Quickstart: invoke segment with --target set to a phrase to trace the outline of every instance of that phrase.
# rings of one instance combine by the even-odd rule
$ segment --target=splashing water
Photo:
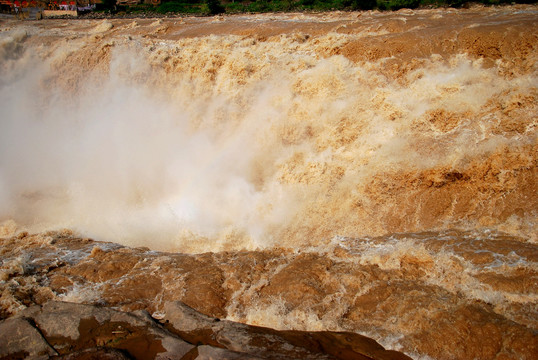
[[[57,21],[50,26],[5,24],[1,37],[2,75],[0,98],[2,112],[0,198],[0,216],[35,229],[69,227],[93,237],[162,249],[194,251],[323,244],[335,236],[358,236],[433,229],[491,227],[535,240],[536,195],[536,85],[535,50],[514,68],[518,49],[507,48],[508,29],[499,25],[496,35],[506,54],[474,53],[472,48],[438,49],[427,40],[388,56],[373,54],[367,43],[399,37],[409,41],[432,30],[449,39],[454,25],[436,26],[438,11],[394,16],[371,14],[358,19],[351,15],[252,17],[225,18],[221,23],[191,18],[191,24],[168,21],[67,22]],[[533,7],[525,13],[493,11],[488,16],[465,19],[475,30],[502,16],[515,23],[534,18]],[[200,36],[194,38],[187,33],[197,28]]]
[[[242,15],[211,18],[94,20],[27,22],[0,21],[0,303],[3,317],[49,299],[102,304],[128,310],[144,308],[153,313],[162,312],[165,301],[180,300],[208,315],[280,329],[357,331],[420,359],[454,359],[531,358],[536,351],[538,257],[536,248],[538,79],[536,6],[510,7],[355,13]],[[94,243],[82,237],[150,248],[132,249],[109,243]],[[154,250],[177,251],[193,254],[161,253]],[[75,231],[43,232],[66,227]],[[27,235],[23,229],[43,233]]]

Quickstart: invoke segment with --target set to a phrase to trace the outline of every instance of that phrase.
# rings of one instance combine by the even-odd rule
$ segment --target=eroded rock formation
[[[166,303],[164,315],[158,321],[142,310],[128,313],[92,305],[50,301],[40,306],[34,305],[20,312],[15,316],[0,322],[0,359],[26,358],[87,359],[267,359],[322,359],[405,360],[410,358],[396,351],[388,351],[372,339],[352,333],[284,331],[252,326],[205,316],[180,302]]]

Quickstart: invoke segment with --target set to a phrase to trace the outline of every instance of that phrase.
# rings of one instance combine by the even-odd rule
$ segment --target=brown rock
[[[160,326],[144,311],[128,313],[95,306],[51,301],[42,306],[32,306],[14,317],[0,323],[1,339],[0,357],[8,359],[20,357],[41,358],[58,355],[60,359],[103,359],[120,360],[133,358],[138,359],[264,359],[360,359],[405,360],[410,358],[400,353],[386,350],[374,340],[352,333],[281,331],[242,324],[210,317],[200,313],[180,302],[170,302],[166,304],[165,322],[168,328],[181,337],[177,336]],[[190,344],[180,338],[197,345]]]
[[[131,358],[119,350],[107,348],[92,348],[81,351],[58,357],[57,359],[62,360],[128,360]]]
[[[94,306],[61,302],[49,302],[41,307],[34,306],[21,312],[16,316],[31,318],[50,344],[61,354],[65,355],[91,348],[99,347],[121,349],[130,356],[139,359],[165,358],[170,357],[180,358],[191,350],[193,346],[174,336],[154,322],[147,312],[141,311],[133,313],[126,313]]]
[[[170,302],[165,305],[165,317],[169,329],[191,343],[205,343],[254,356],[265,358],[287,358],[316,359],[328,358],[345,359],[409,359],[406,355],[393,351],[387,351],[374,340],[354,333],[283,331],[248,325],[212,318],[197,312],[181,302]]]
[[[197,347],[198,354],[195,360],[234,360],[253,359],[251,360],[262,359],[255,356],[242,353],[235,352],[225,349],[217,347],[207,345],[203,345]]]
[[[46,359],[50,356],[58,354],[47,342],[36,328],[31,325],[27,320],[19,318],[14,318],[0,322],[0,359],[26,358],[37,359]]]

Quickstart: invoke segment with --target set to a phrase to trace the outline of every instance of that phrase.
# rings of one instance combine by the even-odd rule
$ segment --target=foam
[[[505,77],[503,60],[486,66],[485,60],[466,53],[434,54],[390,65],[396,57],[356,61],[337,52],[363,37],[373,40],[386,34],[373,12],[366,21],[369,31],[346,34],[329,30],[312,36],[303,31],[259,37],[231,34],[172,39],[141,36],[148,28],[174,26],[163,20],[119,28],[109,21],[87,23],[99,36],[80,35],[73,29],[70,42],[55,38],[55,31],[11,30],[1,32],[2,82],[0,101],[4,116],[0,138],[0,220],[12,219],[35,230],[69,227],[89,237],[161,249],[195,252],[272,247],[296,247],[327,244],[335,235],[356,236],[457,227],[471,229],[483,225],[532,239],[535,208],[523,197],[531,185],[534,139],[533,131],[537,77],[533,70]],[[287,20],[330,22],[332,17],[293,15]],[[507,108],[513,110],[527,126],[525,131],[512,126]],[[418,30],[397,27],[390,31],[413,32]],[[410,22],[416,14],[398,13]],[[265,16],[246,17],[250,21],[267,20]],[[50,43],[47,47],[38,46],[41,37]]]

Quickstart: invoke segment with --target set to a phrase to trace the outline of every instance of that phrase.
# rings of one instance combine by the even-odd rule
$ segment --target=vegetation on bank
[[[133,14],[153,13],[168,14],[213,15],[225,13],[252,13],[275,12],[304,11],[323,11],[340,10],[344,11],[363,10],[398,10],[404,8],[413,9],[423,7],[463,7],[470,3],[489,5],[498,5],[520,3],[529,4],[536,3],[536,0],[475,0],[471,1],[465,0],[163,0],[159,5],[143,4],[124,6],[116,5],[116,0],[104,0],[100,10],[107,12]]]

